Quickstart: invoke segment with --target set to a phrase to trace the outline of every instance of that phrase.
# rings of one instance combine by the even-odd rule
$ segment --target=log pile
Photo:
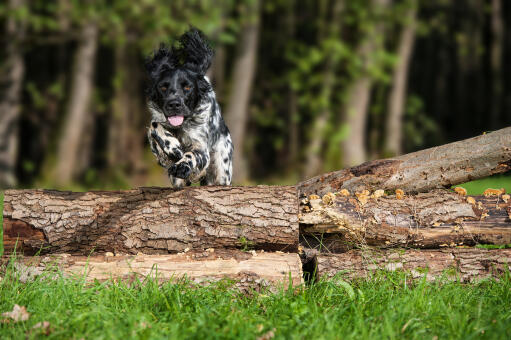
[[[9,190],[4,193],[4,246],[6,255],[14,252],[25,254],[16,263],[29,275],[40,273],[52,261],[63,274],[72,275],[82,271],[88,280],[123,279],[152,276],[156,267],[160,281],[186,276],[196,281],[209,281],[224,277],[239,280],[240,287],[282,284],[301,284],[302,268],[298,252],[307,271],[329,277],[342,273],[348,278],[365,277],[374,269],[407,270],[414,277],[426,276],[430,280],[445,275],[469,281],[501,273],[511,261],[511,251],[506,249],[487,250],[473,248],[477,244],[511,245],[511,200],[503,191],[493,190],[482,196],[470,197],[446,188],[467,181],[511,170],[511,127],[471,139],[391,159],[369,162],[356,167],[319,176],[293,186],[223,187],[192,187],[179,190],[164,188],[142,188],[124,191],[72,193],[49,190]]]

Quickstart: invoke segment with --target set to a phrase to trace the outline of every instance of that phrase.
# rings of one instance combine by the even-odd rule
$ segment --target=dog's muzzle
[[[166,102],[164,107],[165,111],[165,117],[166,115],[168,121],[171,125],[176,127],[182,125],[182,124],[184,120],[184,116],[182,112],[183,106],[183,105],[178,99],[174,99]]]

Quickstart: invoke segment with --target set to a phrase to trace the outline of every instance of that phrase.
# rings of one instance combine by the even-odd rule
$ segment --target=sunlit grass
[[[26,283],[20,283],[10,269],[0,283],[0,312],[11,311],[14,304],[25,305],[31,316],[27,322],[0,324],[0,338],[38,338],[42,332],[31,328],[38,322],[49,321],[51,326],[50,338],[123,339],[183,339],[191,338],[254,339],[272,331],[277,339],[367,339],[398,338],[432,339],[509,338],[511,334],[511,277],[507,275],[499,281],[489,280],[473,285],[466,285],[454,282],[408,282],[405,273],[381,273],[371,279],[351,283],[335,280],[322,281],[312,286],[289,290],[283,288],[276,293],[264,292],[245,295],[223,283],[207,287],[192,287],[187,284],[157,284],[151,281],[131,287],[123,283],[97,283],[87,286],[81,280],[57,279],[43,279]]]
[[[511,192],[511,175],[500,175],[498,176],[494,176],[481,179],[466,183],[458,186],[464,187],[470,195],[481,195],[485,189],[490,188],[498,189],[503,188],[505,189],[507,193]]]

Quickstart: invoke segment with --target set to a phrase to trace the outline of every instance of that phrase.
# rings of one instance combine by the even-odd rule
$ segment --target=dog
[[[232,178],[232,165],[233,143],[228,129],[222,117],[215,93],[206,74],[213,56],[213,51],[202,32],[193,27],[178,39],[173,45],[167,46],[163,44],[147,59],[145,65],[149,80],[149,85],[147,89],[148,108],[152,116],[148,132],[149,144],[160,165],[167,171],[172,187],[180,188],[199,181],[201,185],[230,185]]]

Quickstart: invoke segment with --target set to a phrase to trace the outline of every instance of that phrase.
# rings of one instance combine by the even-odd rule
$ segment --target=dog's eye
[[[185,86],[184,89],[186,91],[190,91],[191,89],[191,87],[189,86]]]
[[[167,87],[163,86],[159,88],[161,89],[160,90],[163,92],[165,92],[167,89]]]

